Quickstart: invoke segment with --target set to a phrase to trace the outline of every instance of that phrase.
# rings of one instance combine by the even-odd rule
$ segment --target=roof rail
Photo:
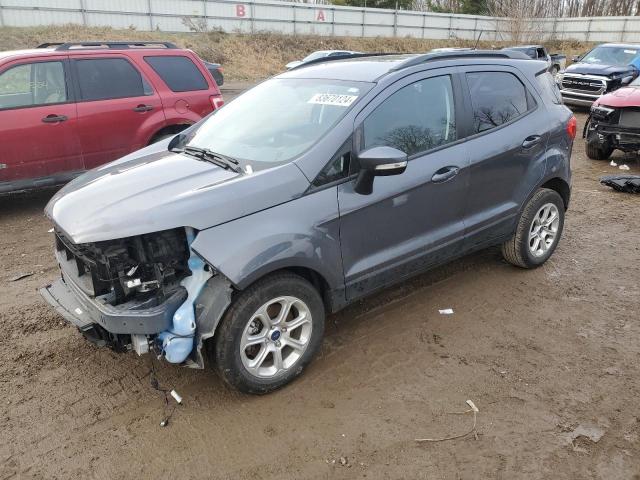
[[[375,53],[352,53],[348,54],[336,55],[328,57],[323,57],[304,62],[290,69],[293,70],[311,65],[332,61],[338,60],[360,58],[381,56],[390,55],[398,55],[398,53],[388,53],[379,52]]]
[[[433,52],[424,54],[409,58],[389,71],[396,71],[425,63],[430,61],[454,59],[469,58],[501,58],[518,59],[531,60],[523,52],[503,50],[499,51],[491,50],[471,50],[467,51],[459,50],[461,51],[437,52]]]
[[[96,47],[100,48],[117,49],[126,49],[140,47],[144,47],[161,46],[168,49],[175,49],[179,48],[173,43],[160,41],[139,41],[95,41],[73,42],[53,42],[40,44],[37,48],[45,48],[56,47],[55,51],[64,51],[69,50],[75,47],[84,48],[92,48]]]

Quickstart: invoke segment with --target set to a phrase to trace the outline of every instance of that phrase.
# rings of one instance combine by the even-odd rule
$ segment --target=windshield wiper
[[[204,161],[207,161],[223,168],[239,173],[242,171],[239,165],[239,161],[234,158],[224,155],[216,153],[206,148],[191,146],[184,146],[186,147],[170,149],[172,152],[179,153],[184,153]]]

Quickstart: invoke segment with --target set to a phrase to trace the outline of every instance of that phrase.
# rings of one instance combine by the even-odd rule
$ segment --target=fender
[[[571,177],[570,160],[573,143],[564,141],[557,144],[549,144],[545,156],[546,156],[545,169],[542,178],[537,181],[532,189],[527,194],[520,206],[519,213],[520,214],[529,200],[535,193],[540,188],[544,185],[556,180],[563,182],[568,190],[564,193],[559,192],[565,202],[565,208],[568,208],[571,190]]]
[[[260,278],[279,269],[301,267],[313,270],[321,275],[331,290],[344,288],[344,279],[339,237],[339,215],[336,186],[330,188],[313,191],[299,198],[206,230],[200,231],[192,245],[192,249],[217,271],[224,275],[237,289],[244,289]]]

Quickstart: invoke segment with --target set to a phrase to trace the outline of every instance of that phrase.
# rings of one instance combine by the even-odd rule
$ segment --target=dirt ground
[[[161,384],[174,388],[185,398],[167,427],[158,426],[164,415],[163,397],[149,386],[150,359],[93,347],[44,304],[35,290],[59,276],[52,254],[52,236],[42,211],[52,191],[0,198],[0,329],[0,478],[156,478],[279,479],[354,478],[385,479],[640,479],[640,269],[640,197],[615,192],[598,184],[599,175],[621,172],[609,164],[585,159],[583,140],[575,144],[573,197],[560,247],[546,266],[530,272],[507,265],[496,248],[468,257],[381,293],[330,318],[321,354],[297,382],[269,396],[251,397],[229,391],[212,371],[195,371],[164,364],[157,366]],[[464,410],[467,398],[478,406],[478,437],[418,445],[414,438],[448,436],[469,430],[473,417],[449,413]],[[640,173],[638,160],[626,159],[633,173]],[[439,315],[438,309],[453,307],[454,315]],[[17,274],[31,272],[33,276],[11,282]],[[579,114],[579,132],[586,115]]]

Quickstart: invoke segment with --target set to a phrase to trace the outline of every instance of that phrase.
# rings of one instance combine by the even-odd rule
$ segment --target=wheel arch
[[[550,189],[556,191],[562,198],[564,205],[566,211],[569,205],[570,199],[571,190],[569,184],[563,179],[559,177],[556,177],[549,179],[539,186],[539,188],[545,188]]]
[[[159,138],[165,135],[171,135],[179,133],[194,124],[184,122],[182,123],[174,123],[170,125],[166,125],[161,128],[151,135],[148,140],[147,145],[154,143]]]

